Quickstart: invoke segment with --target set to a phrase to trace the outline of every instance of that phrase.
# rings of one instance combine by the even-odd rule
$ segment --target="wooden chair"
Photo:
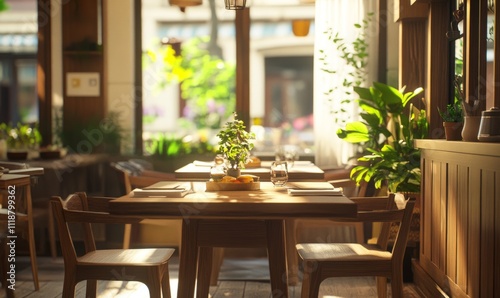
[[[134,188],[141,188],[149,186],[160,181],[171,180],[175,180],[175,175],[168,173],[159,172],[151,170],[149,167],[144,169],[139,168],[140,164],[136,159],[133,163],[129,161],[113,163],[110,165],[119,173],[119,179],[122,181],[124,188],[126,194],[130,193]],[[124,229],[123,248],[125,249],[130,248],[131,243],[134,239],[133,235],[137,236],[139,228],[139,225],[143,225],[160,226],[165,227],[169,226],[169,229],[176,229],[179,236],[173,244],[177,246],[180,252],[181,238],[181,233],[180,233],[182,225],[181,220],[150,219],[146,219],[137,224],[126,224]]]
[[[70,194],[64,202],[59,196],[51,198],[51,204],[58,228],[65,269],[64,274],[63,297],[75,297],[75,285],[80,281],[87,280],[86,297],[96,297],[97,285],[97,280],[117,280],[138,281],[147,285],[151,297],[162,297],[170,297],[170,290],[168,266],[168,262],[175,250],[170,248],[146,249],[117,249],[97,250],[90,223],[102,223],[115,224],[135,222],[141,220],[133,217],[118,216],[110,215],[107,211],[108,198],[87,197],[85,193]],[[83,227],[84,235],[85,253],[80,256],[76,253],[68,223],[79,223]]]
[[[324,241],[333,242],[337,241],[344,242],[354,239],[359,243],[365,243],[364,222],[340,222],[333,219],[293,219],[286,221],[287,228],[286,229],[287,240],[286,242],[289,285],[294,286],[298,284],[299,280],[299,257],[295,247],[298,242],[305,241],[326,242]],[[357,185],[356,182],[348,178],[341,178],[327,181],[335,187],[342,187],[344,196],[351,197],[362,197],[366,195],[367,184]]]
[[[10,205],[14,207],[15,215],[15,222],[13,232],[18,233],[21,231],[21,227],[25,228],[25,232],[24,237],[28,240],[29,252],[31,264],[31,272],[33,276],[33,283],[37,292],[40,288],[38,277],[38,267],[36,257],[36,252],[35,235],[33,213],[33,208],[31,200],[31,180],[29,175],[25,175],[3,174],[0,178],[0,202],[3,207],[0,210],[0,224],[7,232],[7,227],[13,225],[9,222],[10,220],[12,210],[8,208]],[[2,253],[2,263],[7,262],[6,254]],[[14,204],[9,204],[8,201],[13,197]],[[2,279],[2,286],[5,287],[5,283]],[[3,245],[5,241],[1,241]],[[6,237],[4,234],[2,237]]]
[[[57,254],[57,249],[55,235],[55,227],[53,217],[51,213],[51,209],[49,203],[49,198],[45,198],[42,200],[32,200],[32,205],[33,223],[34,227],[40,230],[40,243],[45,246],[45,229],[48,233],[49,239],[49,245],[52,257],[56,258]],[[0,167],[6,168],[10,170],[28,170],[30,166],[26,163],[20,162],[16,162],[0,161]],[[37,177],[32,175],[32,182],[36,181]]]
[[[388,198],[373,197],[359,198],[352,198],[358,205],[358,221],[371,222],[383,222],[382,229],[376,245],[353,243],[301,243],[296,246],[299,256],[303,259],[304,269],[301,297],[306,298],[318,297],[320,284],[325,279],[331,277],[360,276],[377,276],[378,297],[387,297],[387,277],[391,280],[392,297],[403,297],[403,260],[406,247],[412,214],[415,202],[414,198],[405,200],[403,196],[398,195],[396,200],[394,194],[390,194]],[[391,222],[400,222],[399,229],[396,241],[391,251],[387,251],[387,246]]]

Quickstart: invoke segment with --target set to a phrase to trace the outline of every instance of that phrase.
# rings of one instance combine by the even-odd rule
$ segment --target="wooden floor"
[[[236,270],[221,274],[226,280],[219,281],[218,285],[210,288],[210,297],[253,297],[257,298],[270,297],[271,291],[269,281],[264,278],[256,278],[256,274],[267,275],[266,268],[261,266],[256,269],[248,268],[251,272],[249,276],[252,280],[243,280],[246,276],[241,274]],[[41,260],[40,289],[39,291],[34,291],[33,283],[30,279],[29,268],[23,270],[20,279],[16,281],[16,298],[27,297],[33,298],[38,297],[44,298],[62,297],[61,293],[63,284],[62,277],[62,260],[58,260],[55,266],[44,266]],[[369,277],[355,278],[333,278],[325,280],[322,284],[319,297],[377,297],[374,278]],[[105,298],[148,297],[148,291],[146,286],[138,282],[100,281],[98,285],[98,297]],[[175,259],[170,267],[170,277],[172,297],[177,297],[177,274],[178,266]],[[424,297],[411,282],[404,285],[404,297]],[[76,297],[85,297],[85,281],[77,285]],[[300,297],[300,284],[290,288],[290,298]],[[230,270],[227,266],[237,266],[238,260],[229,265],[226,265],[226,270]],[[1,291],[0,297],[5,297],[5,291]],[[230,280],[233,274],[238,280]]]

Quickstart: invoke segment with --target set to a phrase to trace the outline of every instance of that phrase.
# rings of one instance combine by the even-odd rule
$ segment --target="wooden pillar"
[[[426,54],[426,25],[429,8],[429,3],[415,3],[411,6],[411,0],[397,0],[396,3],[395,16],[396,20],[400,25],[399,34],[400,38],[399,51],[399,83],[400,87],[406,86],[406,91],[411,91],[419,87],[426,89],[425,80],[425,69],[426,63],[425,58]],[[423,108],[423,104],[416,107]]]
[[[250,106],[249,91],[250,82],[249,78],[250,70],[249,58],[250,54],[250,20],[249,7],[241,10],[236,10],[235,25],[236,34],[235,38],[236,46],[236,111],[238,115],[238,119],[243,120],[248,130],[250,126]]]
[[[468,103],[467,114],[480,116],[482,111],[485,109],[486,101],[486,38],[487,30],[486,26],[487,8],[487,0],[464,0],[465,8],[464,51],[464,89],[465,101]],[[476,104],[473,103],[478,100]]]
[[[39,105],[39,129],[42,136],[42,147],[52,143],[52,110],[51,63],[51,9],[50,0],[37,0],[37,11],[38,31],[37,35],[38,39],[37,52],[37,93]]]
[[[134,114],[135,124],[134,131],[135,129],[134,138],[134,153],[138,155],[143,155],[143,143],[142,132],[143,128],[142,121],[143,102],[142,75],[142,0],[134,0],[133,4],[134,14],[134,54],[135,57],[134,62],[134,77],[135,85]]]
[[[454,99],[453,85],[454,73],[454,68],[451,67],[450,58],[450,49],[454,48],[451,43],[456,42],[453,40],[448,40],[446,33],[450,30],[451,14],[451,6],[449,1],[441,1],[439,2],[433,1],[430,5],[427,34],[427,73],[425,97],[429,126],[430,138],[439,139],[444,137],[444,133],[442,124],[442,120],[439,114],[439,110],[444,111],[448,103],[453,103]]]

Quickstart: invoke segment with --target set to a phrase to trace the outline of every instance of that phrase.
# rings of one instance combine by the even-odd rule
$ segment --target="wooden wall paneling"
[[[446,225],[448,216],[447,203],[448,198],[447,195],[447,186],[448,164],[443,162],[439,173],[440,196],[439,205],[439,222],[437,228],[440,232],[439,236],[439,240],[436,244],[438,247],[439,256],[437,265],[442,272],[445,272],[446,268],[446,260],[447,234],[448,230]]]
[[[457,196],[456,198],[458,207],[457,230],[458,230],[457,237],[457,276],[456,283],[461,290],[465,293],[467,292],[467,269],[468,264],[467,260],[468,250],[467,242],[468,242],[467,224],[468,216],[467,218],[468,202],[468,183],[460,183]],[[468,181],[468,167],[463,165],[458,165],[458,181]]]
[[[468,226],[468,244],[469,248],[468,249],[467,294],[473,297],[479,297],[480,258],[480,254],[481,218],[480,202],[481,195],[480,190],[481,176],[480,169],[476,166],[471,166],[469,169],[469,178],[468,182],[469,186]]]
[[[441,291],[451,297],[496,297],[499,293],[498,280],[500,257],[498,253],[500,241],[500,222],[499,218],[500,208],[498,189],[500,182],[500,145],[493,143],[478,143],[474,144],[451,142],[440,140],[422,140],[416,142],[418,148],[422,148],[423,175],[422,179],[424,196],[421,221],[422,227],[421,253],[418,262],[414,262],[415,281],[421,287],[425,287],[424,292],[432,296],[441,297]],[[420,144],[433,144],[423,148]]]
[[[458,180],[457,171],[458,165],[449,163],[447,167],[448,178],[447,179],[447,204],[446,208],[447,212],[447,225],[446,242],[447,244],[445,274],[456,284],[456,274],[457,270],[456,266],[457,258],[457,211],[457,201],[452,198],[457,198],[458,192]]]
[[[422,180],[423,198],[422,203],[421,222],[421,235],[431,235],[431,217],[429,216],[431,213],[431,200],[426,198],[432,198],[433,188],[434,184],[431,182],[434,180],[430,180],[430,182],[424,184]],[[433,168],[432,167],[432,160],[427,158],[422,153],[422,173],[424,173],[423,177],[430,177],[427,179],[432,179]],[[427,238],[421,237],[420,259],[426,258],[431,255],[431,241]]]
[[[431,205],[431,232],[430,236],[431,252],[430,259],[435,266],[439,267],[439,260],[440,228],[440,220],[441,216],[439,207],[440,207],[441,190],[441,186],[440,175],[442,164],[438,161],[439,162],[433,161],[433,189]]]
[[[480,246],[481,250],[480,257],[480,265],[482,269],[480,272],[480,295],[483,297],[495,297],[494,292],[495,279],[494,270],[494,263],[495,255],[494,250],[490,249],[495,245],[495,199],[486,199],[481,202],[481,233],[480,237],[481,239]],[[495,173],[491,170],[486,169],[481,172],[481,198],[495,198]]]

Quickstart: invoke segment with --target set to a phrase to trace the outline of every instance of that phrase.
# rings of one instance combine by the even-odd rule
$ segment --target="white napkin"
[[[332,195],[333,196],[339,196],[343,195],[342,189],[340,188],[326,189],[295,189],[289,188],[288,190],[288,194],[294,196],[305,196],[309,195],[324,196]]]
[[[197,160],[193,161],[193,163],[195,166],[207,167],[211,167],[215,165],[214,161],[202,161]]]

